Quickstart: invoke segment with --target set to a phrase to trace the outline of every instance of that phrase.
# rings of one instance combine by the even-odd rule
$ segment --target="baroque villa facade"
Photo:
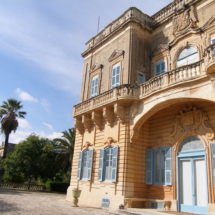
[[[77,131],[72,169],[71,183],[67,193],[67,200],[72,201],[72,189],[77,187],[82,190],[79,200],[80,204],[116,210],[121,203],[128,208],[136,207],[143,208],[158,208],[168,210],[205,214],[215,214],[215,66],[215,0],[175,0],[152,16],[148,16],[136,8],[130,8],[86,43],[86,50],[82,55],[84,59],[84,65],[80,103],[74,106],[73,114]]]

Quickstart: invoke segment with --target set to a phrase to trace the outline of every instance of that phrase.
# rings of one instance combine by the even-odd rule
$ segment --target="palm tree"
[[[56,138],[53,140],[56,144],[56,146],[55,148],[58,154],[57,154],[56,158],[56,162],[61,165],[62,169],[68,171],[70,168],[71,170],[71,165],[73,157],[75,140],[75,135],[76,131],[75,128],[71,128],[73,129],[68,129],[68,131],[66,131],[66,130],[62,132],[62,138]]]
[[[9,136],[12,131],[16,131],[18,127],[18,122],[17,117],[20,118],[26,118],[24,117],[27,113],[19,110],[23,108],[23,105],[21,105],[21,101],[17,101],[16,99],[7,99],[7,101],[3,101],[1,106],[0,107],[1,128],[1,133],[4,133],[5,137],[5,145],[3,155],[3,159],[6,157],[9,139]]]

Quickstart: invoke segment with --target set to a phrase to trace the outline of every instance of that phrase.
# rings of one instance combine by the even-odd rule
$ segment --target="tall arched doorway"
[[[178,160],[178,201],[179,211],[194,213],[201,214],[207,214],[208,212],[207,178],[206,163],[206,155],[204,145],[198,137],[192,136],[183,140],[181,144],[179,149]]]

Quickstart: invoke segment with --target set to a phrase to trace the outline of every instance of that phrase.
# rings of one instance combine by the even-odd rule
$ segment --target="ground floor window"
[[[169,185],[173,184],[172,183],[172,169],[171,165],[172,159],[171,151],[171,147],[167,148],[158,148],[154,150],[147,149],[146,152],[146,184]]]

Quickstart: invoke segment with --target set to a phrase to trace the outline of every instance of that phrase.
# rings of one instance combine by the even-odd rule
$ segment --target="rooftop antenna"
[[[98,18],[98,24],[97,31],[97,35],[99,33],[99,29],[100,19],[100,15]]]

